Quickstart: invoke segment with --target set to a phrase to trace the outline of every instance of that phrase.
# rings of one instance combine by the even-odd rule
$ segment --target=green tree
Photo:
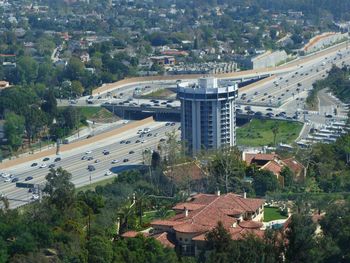
[[[70,181],[72,177],[70,173],[65,170],[60,166],[57,170],[51,169],[49,173],[46,177],[47,182],[43,191],[45,193],[49,195],[49,202],[54,205],[59,209],[63,211],[72,205],[75,199],[75,189],[74,184]]]
[[[287,167],[283,167],[282,171],[281,171],[280,175],[283,176],[284,180],[284,185],[285,187],[289,187],[293,185],[294,175],[292,171]]]
[[[93,236],[90,241],[89,239],[87,246],[88,252],[88,262],[91,263],[108,263],[112,262],[113,257],[113,253],[111,241],[106,238],[102,236]]]
[[[52,89],[49,89],[44,96],[44,101],[41,106],[42,110],[47,113],[48,113],[52,120],[56,116],[57,112],[57,101],[55,97],[54,93]]]
[[[80,61],[80,59],[76,57],[72,57],[69,61],[65,71],[65,77],[72,81],[73,80],[78,80],[83,76],[85,72],[85,68],[84,64]]]
[[[174,249],[164,247],[161,243],[152,238],[146,238],[140,235],[135,238],[131,238],[115,242],[113,250],[114,252],[114,262],[123,263],[130,263],[134,262],[143,263],[161,263],[159,262],[175,263],[179,262]]]
[[[19,58],[17,64],[17,68],[19,76],[18,82],[26,84],[25,83],[29,84],[34,83],[38,76],[38,64],[32,57],[26,56],[24,56]]]
[[[216,253],[221,253],[226,251],[229,246],[231,241],[232,241],[231,235],[229,233],[225,228],[222,222],[220,221],[219,221],[216,227],[210,231],[206,234],[207,248],[210,250],[215,250]]]
[[[25,127],[26,133],[28,140],[29,145],[37,136],[43,129],[45,127],[43,126],[47,124],[47,117],[45,113],[37,107],[33,106],[28,109],[28,110],[25,115]]]
[[[253,187],[257,195],[261,196],[265,195],[267,191],[274,191],[278,189],[279,185],[278,181],[276,177],[272,172],[265,170],[259,170],[254,174],[253,181]]]
[[[271,128],[273,135],[274,141],[274,145],[276,145],[276,141],[277,135],[279,132],[279,126],[277,121],[276,121]]]
[[[286,262],[290,263],[309,262],[319,262],[319,253],[315,236],[316,225],[312,221],[310,216],[300,214],[296,214],[291,217],[291,220],[286,231],[286,237],[288,241],[286,245],[286,252],[285,254]]]
[[[84,90],[84,89],[80,81],[76,80],[73,80],[71,84],[72,94],[73,95],[76,97],[80,97],[83,94]]]
[[[215,182],[215,187],[225,191],[227,193],[233,190],[237,191],[244,190],[239,188],[241,187],[237,185],[244,176],[245,172],[245,167],[243,162],[241,159],[241,155],[240,151],[236,148],[231,148],[229,149],[222,149],[217,151],[209,163],[208,168],[210,175],[214,178]]]
[[[5,121],[4,128],[5,136],[7,140],[7,143],[15,150],[16,150],[22,145],[23,141],[24,129],[24,125],[25,121],[23,116],[18,115],[12,112],[5,114]]]

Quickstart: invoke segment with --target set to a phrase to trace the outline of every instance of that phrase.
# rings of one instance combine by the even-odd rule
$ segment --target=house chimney
[[[243,198],[246,199],[246,192],[243,193]]]
[[[216,193],[217,196],[220,196],[221,192],[220,194],[220,190],[217,190]]]
[[[186,217],[188,217],[188,212],[189,212],[187,208],[185,207],[184,206],[185,216]]]

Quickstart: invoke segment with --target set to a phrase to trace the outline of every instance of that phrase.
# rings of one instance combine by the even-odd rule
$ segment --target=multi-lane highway
[[[309,57],[301,59],[286,66],[289,70],[274,71],[275,76],[267,81],[240,90],[238,104],[238,109],[245,113],[260,115],[279,116],[279,118],[292,118],[304,121],[315,120],[321,124],[327,120],[326,116],[333,113],[336,106],[338,110],[336,118],[346,114],[346,110],[340,102],[332,98],[327,94],[321,94],[320,105],[321,114],[313,115],[304,110],[305,100],[313,82],[326,77],[328,71],[334,63],[339,66],[349,65],[350,52],[344,43],[336,48],[332,48]],[[151,125],[151,133],[140,139],[135,129],[112,140],[106,140],[66,152],[60,156],[61,160],[54,163],[55,156],[48,156],[49,161],[36,160],[37,166],[31,167],[31,163],[25,163],[0,172],[11,175],[23,183],[28,176],[34,177],[27,182],[38,184],[45,182],[45,177],[49,170],[48,166],[53,163],[57,167],[61,166],[72,174],[72,181],[77,187],[89,184],[115,175],[121,169],[142,163],[142,152],[146,149],[154,149],[160,142],[161,138],[165,136],[165,132],[173,129],[178,130],[178,124],[171,126],[160,122]],[[137,99],[130,100],[136,87],[141,87],[140,83],[125,85],[109,93],[97,95],[92,98],[84,97],[76,101],[71,105],[86,105],[88,99],[93,102],[89,106],[97,106],[103,103],[123,103],[127,100],[134,105],[146,104],[155,107],[169,107],[180,106],[177,101]],[[20,200],[29,201],[33,195],[26,189],[16,188],[14,183],[9,182],[4,178],[0,178],[0,194],[5,194],[10,200],[11,207],[17,207],[24,203]],[[165,87],[176,87],[176,80],[155,81],[143,82],[142,86],[147,87],[150,91]],[[62,107],[73,102],[61,101]],[[95,170],[88,171],[88,165],[93,165]],[[91,160],[82,160],[83,156],[92,157]],[[109,155],[103,154],[103,150],[109,150]],[[43,168],[37,168],[43,163],[47,165]],[[186,81],[197,81],[187,77]],[[255,74],[261,74],[258,70]]]
[[[57,156],[46,156],[51,160],[45,161],[41,160],[43,159],[32,161],[39,164],[31,168],[32,163],[25,163],[9,169],[2,171],[7,174],[11,174],[13,178],[18,178],[20,182],[39,184],[43,183],[49,170],[48,166],[54,162],[56,168],[61,166],[72,174],[72,182],[78,187],[99,181],[112,176],[115,176],[117,172],[126,168],[139,164],[143,161],[143,156],[142,152],[147,149],[154,150],[166,137],[166,132],[173,130],[178,131],[179,124],[171,123],[158,122],[148,126],[152,130],[148,133],[141,136],[137,133],[137,129],[131,130],[129,132],[112,141],[101,141],[60,155],[61,161],[53,162]],[[15,207],[19,206],[32,198],[32,194],[28,192],[28,189],[22,188],[17,188],[13,182],[5,182],[6,178],[0,178],[0,193],[6,195],[10,200],[10,207]],[[88,165],[93,165],[95,169],[93,172],[88,170]],[[92,157],[92,160],[82,160],[83,156]],[[33,176],[33,180],[24,181],[29,176]],[[43,163],[47,164],[45,168],[38,168]],[[109,151],[108,156],[103,153],[105,150]]]

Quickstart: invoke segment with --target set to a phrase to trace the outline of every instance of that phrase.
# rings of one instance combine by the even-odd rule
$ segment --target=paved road
[[[120,170],[132,167],[142,162],[142,151],[146,149],[155,149],[158,145],[161,138],[165,138],[165,133],[174,129],[178,132],[179,123],[172,126],[167,126],[162,122],[158,122],[150,126],[152,137],[144,136],[144,143],[136,143],[135,140],[143,140],[136,134],[136,130],[130,131],[128,135],[122,136],[112,143],[109,141],[96,143],[87,147],[81,148],[61,155],[62,160],[56,163],[56,167],[60,166],[69,171],[72,175],[72,182],[78,187],[85,185],[90,183],[90,175],[92,183],[99,181],[114,175]],[[8,172],[19,178],[22,183],[27,176],[34,176],[33,180],[27,182],[39,184],[45,181],[45,177],[49,170],[48,168],[30,167],[31,163],[26,163],[2,172]],[[4,182],[3,177],[0,181],[0,193],[5,194],[8,198],[13,199],[29,200],[32,196],[27,189],[16,188],[14,183]],[[85,154],[88,156],[92,156],[94,159],[90,161],[85,160],[81,160],[82,156],[91,149],[92,154]],[[24,203],[20,201],[10,201],[10,207],[14,208]],[[92,172],[87,171],[88,164],[94,165],[96,170]],[[51,161],[46,161],[47,165],[53,163],[55,156],[49,156]],[[109,150],[111,154],[107,155],[101,154],[103,150]],[[130,144],[121,143],[122,140],[129,140]],[[113,159],[119,160],[118,164],[112,164]],[[108,176],[105,175],[108,170],[114,173]],[[41,160],[36,160],[38,164],[45,163]],[[127,162],[123,162],[124,159],[129,159]],[[99,162],[95,163],[96,158]],[[130,151],[135,153],[129,154]]]

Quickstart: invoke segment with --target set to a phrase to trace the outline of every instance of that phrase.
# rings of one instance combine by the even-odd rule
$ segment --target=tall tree
[[[253,181],[253,187],[257,195],[261,196],[265,195],[267,191],[274,191],[278,189],[279,185],[279,183],[276,177],[272,172],[265,170],[259,170],[254,174]]]
[[[310,216],[300,214],[296,214],[291,217],[291,220],[286,231],[286,237],[288,241],[286,245],[286,252],[285,254],[286,262],[290,263],[309,262],[319,262],[318,250],[315,235],[316,226],[312,221]]]
[[[72,205],[75,199],[75,189],[74,184],[70,181],[72,177],[70,173],[65,170],[60,166],[57,170],[51,169],[49,173],[46,177],[47,182],[43,191],[45,193],[49,195],[49,201],[59,209],[63,211]]]
[[[96,236],[91,238],[88,242],[87,246],[88,250],[88,262],[91,263],[111,263],[113,258],[113,253],[111,241],[106,238],[102,236]]]
[[[30,84],[35,82],[38,76],[38,64],[32,57],[26,56],[24,56],[19,58],[17,64],[17,69],[19,74],[19,78],[17,82],[25,84]]]
[[[277,135],[279,132],[279,126],[277,121],[276,121],[271,128],[271,130],[273,134],[274,141],[274,145],[276,145],[276,141]]]
[[[22,145],[23,141],[24,129],[24,125],[25,121],[23,116],[18,115],[12,112],[5,114],[5,121],[4,128],[5,136],[7,140],[7,143],[15,150],[16,150]]]
[[[47,123],[47,117],[45,113],[36,106],[31,106],[28,110],[25,115],[25,128],[28,141],[29,144],[34,140]]]
[[[215,179],[216,187],[221,190],[225,190],[226,193],[232,190],[238,190],[235,184],[237,184],[237,179],[239,180],[243,178],[245,173],[245,169],[244,164],[241,159],[241,154],[237,148],[232,148],[228,149],[222,149],[217,151],[214,156],[210,161],[208,167],[209,172],[211,176]]]

